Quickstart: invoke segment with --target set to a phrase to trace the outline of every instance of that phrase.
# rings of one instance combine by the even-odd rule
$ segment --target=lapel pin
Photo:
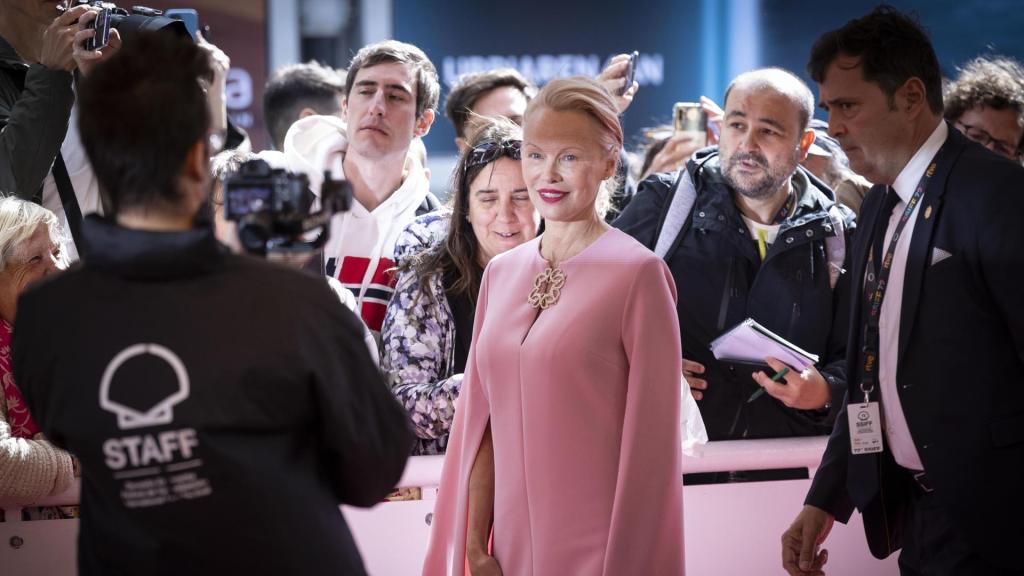
[[[928,168],[927,171],[927,175],[928,177],[932,177],[936,169],[936,163],[932,163]]]
[[[932,206],[927,206],[925,210],[924,217],[926,220],[930,218],[932,213]]]

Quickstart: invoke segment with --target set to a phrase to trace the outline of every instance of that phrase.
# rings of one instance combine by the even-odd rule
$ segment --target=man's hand
[[[688,158],[700,147],[700,143],[696,141],[694,135],[688,132],[676,133],[669,138],[664,147],[655,155],[647,171],[641,175],[640,180],[644,180],[651,174],[674,171],[680,169]]]
[[[724,119],[724,110],[716,103],[711,99],[705,96],[701,96],[700,103],[708,118],[707,143],[709,146],[718,145]]]
[[[817,551],[819,546],[825,541],[834,523],[834,516],[817,507],[806,505],[782,537],[782,553],[783,567],[790,576],[824,576],[823,568],[828,559],[828,551],[824,549]]]
[[[96,30],[86,28],[87,24],[96,18],[100,10],[96,7],[88,7],[88,11],[78,20],[77,31],[74,36],[74,46],[73,57],[82,76],[88,76],[97,64],[108,59],[121,48],[122,42],[118,30],[112,26],[109,31],[108,45],[99,50],[87,50],[84,43],[95,36]]]
[[[52,70],[73,71],[77,65],[73,55],[76,48],[76,34],[81,28],[75,23],[86,14],[92,11],[90,7],[83,5],[78,5],[59,16],[44,30],[42,44],[39,57],[39,63]]]
[[[708,385],[707,381],[696,375],[705,373],[705,368],[702,364],[685,359],[682,360],[683,366],[683,375],[690,387],[691,392],[695,400],[701,400],[703,397],[703,391],[707,389]]]
[[[781,401],[787,407],[806,410],[820,410],[827,404],[831,397],[831,391],[826,380],[813,365],[801,373],[797,373],[791,369],[784,378],[785,383],[775,382],[762,371],[753,373],[752,378],[770,395]],[[773,357],[768,357],[764,360],[771,368],[777,372],[788,366]]]
[[[661,151],[656,154],[651,165],[645,173],[641,175],[640,181],[647,178],[650,174],[674,171],[682,167],[687,159],[696,151],[705,146],[718,145],[723,121],[724,112],[714,101],[702,95],[700,101],[701,106],[708,118],[708,126],[706,132],[706,145],[695,141],[692,133],[677,133],[670,137]]]
[[[618,110],[621,115],[630,105],[639,87],[638,83],[634,81],[624,94],[620,95],[619,92],[623,87],[628,79],[625,76],[628,66],[630,54],[620,54],[613,57],[608,65],[595,79],[604,85],[614,97]]]

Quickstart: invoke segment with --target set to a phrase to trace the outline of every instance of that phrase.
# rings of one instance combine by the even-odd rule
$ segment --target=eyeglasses
[[[986,130],[957,121],[955,124],[967,137],[983,146],[988,147],[994,152],[1001,155],[1014,160],[1018,159],[1022,153],[1021,149],[1016,146],[994,138]]]
[[[471,149],[467,154],[467,159],[465,164],[466,170],[490,163],[505,155],[514,160],[521,160],[521,151],[522,141],[507,139],[498,142],[492,141],[486,142]]]

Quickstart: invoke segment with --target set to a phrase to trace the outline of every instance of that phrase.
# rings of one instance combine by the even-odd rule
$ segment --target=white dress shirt
[[[879,319],[879,386],[885,433],[889,447],[896,462],[903,467],[914,470],[925,470],[908,427],[898,393],[897,372],[901,310],[908,252],[922,202],[918,203],[910,217],[896,245],[885,297],[881,307]],[[948,136],[948,127],[942,120],[933,132],[905,166],[894,182],[892,187],[900,198],[889,219],[883,247],[886,251],[898,223],[922,176]]]

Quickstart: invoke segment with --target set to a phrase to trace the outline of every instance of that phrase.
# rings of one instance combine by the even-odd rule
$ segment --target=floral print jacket
[[[441,274],[431,277],[427,289],[432,298],[420,295],[420,283],[413,271],[403,271],[398,276],[394,294],[387,308],[382,329],[382,349],[381,366],[395,395],[408,411],[419,439],[413,454],[423,455],[444,454],[447,444],[448,436],[463,375],[454,373],[455,322],[445,294]],[[422,215],[406,228],[398,238],[395,249],[395,261],[400,267],[408,257],[443,242],[447,233],[449,212],[442,210]]]

